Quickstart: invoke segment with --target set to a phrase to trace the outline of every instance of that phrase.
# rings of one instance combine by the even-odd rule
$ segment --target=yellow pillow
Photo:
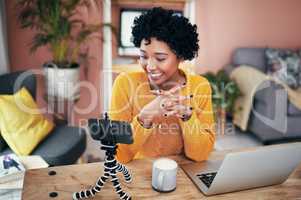
[[[37,105],[32,97],[25,87],[20,90],[12,95],[0,95],[0,127],[2,136],[9,146],[16,154],[21,155],[29,155],[32,151],[39,143],[50,132],[54,126],[53,123],[49,122],[40,112]]]

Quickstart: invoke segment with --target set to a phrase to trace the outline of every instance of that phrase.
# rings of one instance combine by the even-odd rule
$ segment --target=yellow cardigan
[[[191,117],[188,121],[183,121],[175,117],[162,117],[162,122],[149,129],[144,128],[137,120],[137,116],[143,107],[156,97],[150,91],[150,87],[147,76],[144,72],[132,72],[130,73],[123,73],[118,76],[114,83],[112,96],[109,115],[112,120],[117,120],[130,122],[132,126],[134,143],[129,145],[125,144],[119,144],[117,151],[117,159],[121,162],[125,163],[135,159],[146,157],[153,157],[175,155],[184,152],[187,157],[196,161],[201,161],[206,159],[213,148],[215,140],[214,120],[212,111],[211,90],[209,83],[204,77],[197,75],[190,75],[184,72],[186,79],[186,87],[180,90],[180,95],[188,96],[193,94],[193,98],[185,103],[193,107],[193,112]]]

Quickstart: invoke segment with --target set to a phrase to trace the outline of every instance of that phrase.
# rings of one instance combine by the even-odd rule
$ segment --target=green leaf
[[[117,36],[117,32],[111,24],[88,24],[84,21],[80,20],[75,21],[73,17],[77,12],[78,8],[82,6],[89,8],[94,5],[101,3],[101,0],[17,0],[16,8],[18,6],[18,18],[21,28],[28,28],[35,29],[36,33],[31,42],[31,52],[35,51],[42,46],[49,45],[53,55],[55,62],[71,63],[74,61],[79,61],[86,52],[79,52],[80,47],[95,36],[100,37],[92,33],[96,32],[100,32],[101,29],[108,26],[111,28],[113,33]],[[80,23],[81,27],[79,32],[75,31],[73,24]],[[88,55],[86,58],[89,59]]]
[[[38,48],[47,44],[50,42],[52,37],[50,36],[52,35],[46,35],[39,33],[35,35],[32,41],[31,53],[32,52],[33,52],[37,50],[37,48]]]
[[[227,112],[232,113],[234,112],[234,108],[235,100],[240,96],[240,92],[239,88],[236,83],[232,80],[230,78],[224,70],[220,70],[215,74],[211,73],[211,72],[204,75],[204,76],[209,82],[211,86],[212,90],[212,98],[213,106],[216,110],[217,109],[221,108],[226,109]]]

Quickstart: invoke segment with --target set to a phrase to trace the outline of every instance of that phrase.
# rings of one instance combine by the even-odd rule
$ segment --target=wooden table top
[[[160,193],[153,190],[151,186],[151,176],[153,159],[145,159],[141,160],[135,160],[125,165],[132,171],[133,181],[129,184],[125,183],[123,177],[119,176],[123,189],[131,195],[134,200],[138,199],[155,200],[174,200],[187,199],[191,200],[196,199],[208,199],[213,200],[218,199],[225,200],[232,199],[269,200],[289,200],[287,199],[301,200],[301,164],[297,169],[289,178],[287,181],[280,185],[259,188],[208,197],[204,196],[195,186],[186,175],[182,169],[178,167],[177,182],[177,187],[175,191],[168,193]],[[40,199],[47,200],[72,199],[72,194],[77,191],[90,188],[103,173],[103,163],[94,163],[75,165],[64,166],[30,170],[26,171],[22,196],[22,200],[36,200]],[[119,198],[112,187],[112,183],[108,182],[102,190],[92,199],[99,200],[118,200]],[[222,159],[228,152],[213,152],[209,159],[212,160]],[[172,159],[176,160],[179,164],[191,162],[182,156],[173,156]],[[54,198],[48,195],[52,192],[59,194]],[[50,176],[47,174],[51,171],[55,171],[56,175]]]

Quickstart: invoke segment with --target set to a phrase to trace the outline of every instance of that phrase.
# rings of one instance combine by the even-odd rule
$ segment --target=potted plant
[[[79,98],[79,87],[75,87],[79,81],[79,68],[81,63],[86,57],[87,53],[82,51],[82,47],[93,37],[93,33],[98,32],[104,24],[89,24],[82,20],[75,18],[81,7],[86,6],[88,9],[92,1],[98,2],[95,0],[19,0],[17,3],[17,7],[20,11],[18,17],[22,28],[28,28],[33,29],[36,31],[31,44],[31,52],[36,51],[39,47],[47,45],[52,53],[53,60],[47,62],[43,65],[47,88],[47,93],[48,97],[54,97],[63,99],[74,100]]]
[[[215,117],[221,132],[221,135],[223,135],[225,131],[226,116],[228,115],[230,116],[235,112],[234,107],[235,100],[239,97],[241,93],[237,84],[232,80],[230,78],[227,73],[223,70],[219,70],[216,74],[210,72],[204,75],[208,80],[210,83],[212,90],[212,95],[213,109],[215,113]]]

